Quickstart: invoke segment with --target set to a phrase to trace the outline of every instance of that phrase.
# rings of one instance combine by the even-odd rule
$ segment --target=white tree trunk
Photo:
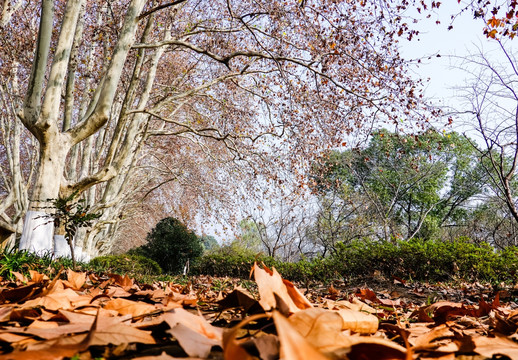
[[[53,238],[54,222],[47,217],[47,213],[42,211],[27,211],[25,218],[22,235],[19,246],[20,250],[26,250],[40,255],[48,251],[53,248]]]
[[[64,235],[54,235],[54,256],[57,258],[62,257],[67,258],[71,258],[71,252],[70,247]]]

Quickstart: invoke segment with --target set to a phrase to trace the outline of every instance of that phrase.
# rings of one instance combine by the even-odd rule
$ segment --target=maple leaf
[[[267,268],[261,269],[255,262],[253,269],[254,277],[257,284],[260,297],[259,302],[264,309],[264,310],[268,311],[277,307],[277,303],[276,296],[282,300],[287,307],[289,312],[294,313],[303,309],[311,308],[312,304],[308,301],[292,283],[282,278],[275,268],[271,270]]]
[[[113,310],[117,311],[120,315],[124,315],[139,316],[145,314],[151,313],[157,309],[155,305],[153,305],[143,302],[137,302],[125,299],[119,298],[108,301],[104,306],[104,309],[109,310]]]
[[[67,281],[63,281],[64,285],[75,290],[80,290],[84,285],[86,281],[86,273],[79,273],[75,272],[68,268],[67,273]]]

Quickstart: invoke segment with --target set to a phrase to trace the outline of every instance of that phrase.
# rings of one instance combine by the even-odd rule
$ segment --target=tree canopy
[[[430,238],[437,234],[437,230],[445,224],[454,225],[462,219],[466,209],[475,196],[482,193],[487,182],[487,175],[482,167],[476,150],[468,139],[455,132],[442,134],[432,130],[414,135],[407,135],[382,130],[374,132],[367,147],[340,152],[336,151],[329,153],[315,169],[315,190],[321,193],[338,192],[345,202],[354,193],[360,195],[371,213],[379,224],[374,231],[382,239],[419,237]]]

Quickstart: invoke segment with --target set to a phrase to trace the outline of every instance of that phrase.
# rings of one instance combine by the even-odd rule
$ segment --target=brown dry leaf
[[[115,284],[119,285],[120,286],[125,290],[127,291],[132,288],[134,284],[133,279],[129,278],[127,274],[123,276],[116,274],[108,274],[109,277],[114,280]]]
[[[78,349],[74,347],[61,347],[49,346],[49,348],[45,349],[30,351],[14,351],[8,354],[0,355],[0,360],[61,360],[66,358],[70,358],[75,355],[78,351]]]
[[[311,308],[312,304],[301,294],[291,282],[284,281],[274,267],[272,270],[261,269],[255,262],[253,269],[254,277],[257,284],[260,297],[259,302],[265,311],[269,311],[276,308],[277,302],[275,294],[285,303],[290,313],[294,313],[303,309]]]
[[[368,337],[362,336],[352,336],[351,340],[355,344],[351,346],[351,351],[347,355],[347,360],[404,360],[408,359],[407,352],[405,348],[395,343],[385,339],[372,336]]]
[[[13,310],[13,307],[11,306],[0,307],[0,322],[6,322],[10,320],[10,316]]]
[[[320,352],[307,341],[281,313],[274,311],[273,314],[273,318],[276,326],[280,344],[280,349],[281,359],[288,360],[329,360],[329,358]]]
[[[162,317],[171,328],[169,331],[178,341],[186,353],[190,356],[202,357],[207,357],[211,350],[212,346],[222,346],[222,340],[223,330],[209,324],[203,317],[192,314],[182,308],[178,308],[162,315]]]
[[[363,300],[367,300],[375,303],[378,302],[379,302],[379,300],[376,294],[372,290],[363,288],[365,289],[358,289],[355,295]]]
[[[409,341],[413,347],[413,350],[416,351],[426,349],[435,349],[439,347],[442,343],[434,343],[435,340],[440,339],[449,338],[453,338],[454,334],[449,327],[443,324],[438,326],[431,330],[427,328],[422,329],[424,333],[414,338],[411,336],[409,337]],[[412,329],[410,329],[411,335],[412,333]]]
[[[67,278],[68,280],[63,282],[65,286],[71,288],[75,290],[80,290],[84,285],[86,281],[86,273],[82,272],[82,273],[75,272],[68,268],[67,273]]]
[[[11,328],[10,330],[19,334],[23,334],[36,336],[42,339],[49,340],[58,339],[63,336],[71,334],[78,334],[87,332],[91,329],[91,324],[82,323],[76,324],[67,324],[59,326],[54,322],[49,322],[49,324],[55,324],[55,326],[43,327],[44,326],[34,327],[29,327],[24,330],[16,330],[15,328]]]
[[[131,293],[127,291],[123,288],[118,286],[108,286],[105,291],[104,294],[108,297],[114,298],[121,297],[128,297],[132,295]]]
[[[0,292],[0,298],[2,303],[9,302],[13,303],[18,302],[35,294],[36,292],[41,290],[41,284],[36,284],[34,283],[29,285],[16,287],[11,289],[2,289]]]
[[[79,295],[71,289],[66,289],[62,291],[55,291],[45,296],[36,298],[32,300],[27,301],[21,305],[21,308],[42,307],[46,308],[48,310],[53,310],[55,311],[63,309],[66,310],[71,310],[80,302],[84,302],[89,303],[90,297],[85,297]]]
[[[127,315],[138,316],[151,313],[157,309],[156,306],[143,302],[138,302],[120,298],[108,301],[105,305],[103,309],[109,310],[113,310],[117,311],[120,315]]]
[[[268,360],[279,359],[279,350],[280,346],[278,336],[270,334],[265,334],[267,335],[257,336],[250,340],[251,344],[256,348],[259,353],[261,359]]]
[[[479,313],[478,309],[465,307],[464,304],[447,301],[440,301],[425,307],[422,310],[424,314],[433,314],[433,321],[438,325],[446,323],[450,319],[466,315],[475,316]]]
[[[319,308],[311,308],[296,313],[288,318],[289,323],[316,349],[327,354],[335,352],[339,349],[345,349],[348,353],[352,344],[348,337],[342,335],[343,323],[343,319],[336,311],[332,311]]]
[[[255,313],[263,311],[257,300],[253,298],[243,289],[236,288],[229,294],[223,299],[217,302],[221,309],[228,309],[240,307],[247,313]]]
[[[176,292],[171,292],[164,301],[166,306],[169,308],[179,307],[184,306],[191,306],[193,307],[197,305],[198,301],[198,299],[195,294],[183,294]]]
[[[332,302],[333,306],[328,307],[331,308],[336,309],[345,309],[344,308],[362,312],[372,314],[374,315],[378,313],[378,310],[366,304],[357,298],[353,296],[352,301],[352,302],[345,300],[340,300],[333,303]]]
[[[167,332],[172,334],[178,341],[183,350],[190,356],[193,357],[207,358],[208,357],[213,346],[221,346],[221,340],[211,339],[185,325],[180,323],[173,328],[167,331]]]
[[[50,346],[63,347],[76,347],[85,348],[88,346],[96,346],[117,345],[133,343],[155,344],[155,341],[150,332],[137,329],[131,326],[121,323],[124,319],[128,319],[131,317],[119,317],[115,318],[111,317],[98,316],[93,325],[89,327],[87,323],[63,325],[54,330],[58,331],[63,327],[74,327],[86,329],[85,332],[89,331],[88,333],[69,336],[62,336],[50,341],[30,345],[27,349],[34,351],[44,349]]]
[[[508,357],[511,359],[518,359],[518,344],[512,340],[500,334],[496,334],[496,336],[492,337],[480,336],[472,338],[472,341],[475,346],[473,351],[485,357],[489,358],[493,358],[497,355],[503,355]]]
[[[236,359],[243,360],[256,360],[257,358],[249,354],[242,345],[248,340],[244,339],[237,340],[238,333],[243,327],[251,322],[268,317],[264,314],[256,314],[248,317],[242,321],[236,326],[223,332],[223,349],[224,359],[232,360]]]
[[[164,352],[162,352],[161,355],[151,356],[147,356],[134,358],[134,360],[171,360],[182,359],[180,358],[173,357]],[[189,360],[198,360],[195,358],[189,358]]]
[[[73,311],[61,310],[60,309],[59,314],[63,317],[70,323],[86,323],[91,325],[94,321],[95,320],[95,316],[91,314],[87,314],[77,311]]]
[[[339,291],[331,284],[327,290],[329,295],[329,298],[333,300],[336,300],[339,294]]]
[[[48,329],[55,328],[59,326],[58,323],[51,321],[44,321],[34,320],[28,327],[28,329]]]
[[[119,323],[107,326],[102,326],[99,328],[95,329],[91,335],[89,345],[95,345],[100,346],[112,344],[116,345],[132,343],[155,344],[155,339],[151,336],[151,332],[138,329],[131,326]]]
[[[336,312],[342,317],[343,321],[343,330],[350,330],[357,333],[364,334],[375,333],[378,328],[378,318],[374,315],[348,309],[341,309]]]
[[[45,275],[33,270],[29,270],[29,273],[31,278],[31,282],[38,283],[40,283],[44,281],[45,280],[49,280],[49,278]]]
[[[22,341],[28,338],[27,336],[21,335],[16,333],[4,332],[0,332],[0,340],[1,342],[12,343],[10,344],[15,343],[21,341]]]
[[[11,274],[14,275],[17,280],[22,283],[26,283],[29,282],[29,279],[24,275],[20,273],[15,271],[11,271]]]
[[[12,322],[25,322],[28,320],[32,320],[39,319],[41,314],[41,309],[36,309],[28,308],[26,309],[13,309],[10,315],[10,319],[8,319]]]

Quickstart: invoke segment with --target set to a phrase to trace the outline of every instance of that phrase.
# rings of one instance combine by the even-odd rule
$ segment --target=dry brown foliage
[[[416,296],[411,300],[396,291],[390,292],[358,288],[352,296],[340,296],[341,292],[330,285],[323,295],[311,296],[313,303],[292,283],[282,278],[277,271],[256,265],[252,270],[258,291],[258,297],[238,285],[228,292],[214,291],[207,277],[205,286],[195,288],[190,284],[156,283],[152,285],[137,285],[130,277],[111,274],[106,276],[66,271],[66,280],[60,279],[62,272],[53,279],[32,270],[29,277],[15,272],[16,281],[2,281],[0,291],[0,359],[81,359],[106,358],[171,359],[330,359],[453,359],[518,358],[517,330],[518,326],[518,306],[512,302],[505,304],[500,301],[500,292],[490,303],[481,297],[479,303],[442,301],[427,305],[418,290],[413,290]]]

